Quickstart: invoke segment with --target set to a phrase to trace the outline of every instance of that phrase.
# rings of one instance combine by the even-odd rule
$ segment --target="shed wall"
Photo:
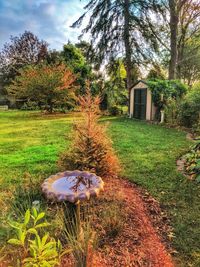
[[[150,120],[154,119],[155,114],[156,110],[156,109],[152,101],[152,96],[151,92],[148,88],[148,87],[145,83],[141,82],[139,82],[136,86],[132,88],[130,95],[130,117],[133,117],[134,115],[134,90],[137,89],[146,89],[147,87],[147,95],[146,112],[146,120]]]

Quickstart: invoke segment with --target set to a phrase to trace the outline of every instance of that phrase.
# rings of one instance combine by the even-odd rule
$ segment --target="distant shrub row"
[[[152,92],[153,100],[158,109],[158,114],[162,108],[165,110],[165,120],[167,123],[180,125],[185,127],[194,128],[197,132],[200,124],[200,82],[195,84],[191,89],[188,89],[186,85],[185,85],[179,81],[175,80],[155,80],[157,79],[148,81],[148,85]]]

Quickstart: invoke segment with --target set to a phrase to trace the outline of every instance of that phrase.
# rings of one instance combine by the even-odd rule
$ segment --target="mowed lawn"
[[[190,142],[186,140],[186,133],[173,129],[167,129],[158,125],[153,125],[138,121],[122,118],[107,117],[102,119],[100,123],[108,122],[108,133],[113,141],[113,145],[121,161],[123,169],[121,175],[130,180],[147,189],[156,199],[160,201],[162,207],[167,211],[170,216],[175,236],[172,240],[176,256],[180,262],[180,266],[199,266],[197,253],[200,253],[200,186],[193,182],[187,180],[181,174],[177,172],[175,163],[177,158],[188,150]],[[1,206],[5,208],[6,198],[11,196],[14,189],[25,177],[30,176],[32,180],[43,179],[58,171],[56,163],[60,152],[69,147],[70,143],[73,138],[73,134],[71,134],[72,124],[77,115],[73,114],[51,115],[43,115],[38,112],[10,111],[6,112],[0,112],[0,180],[1,184],[0,199]]]

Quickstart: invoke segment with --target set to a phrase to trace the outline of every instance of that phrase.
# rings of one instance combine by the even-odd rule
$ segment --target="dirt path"
[[[149,213],[150,209],[155,216],[158,216],[160,221],[161,221],[159,213],[162,213],[156,201],[151,197],[150,201],[145,202],[143,196],[143,192],[131,183],[125,180],[114,179],[106,181],[105,194],[112,192],[115,196],[115,192],[124,200],[126,217],[122,232],[113,242],[106,247],[106,252],[102,251],[99,252],[97,261],[96,266],[118,266],[123,267],[134,266],[165,267],[170,267],[174,266],[172,259],[161,239],[162,239],[158,232],[159,232],[153,225],[153,220]]]

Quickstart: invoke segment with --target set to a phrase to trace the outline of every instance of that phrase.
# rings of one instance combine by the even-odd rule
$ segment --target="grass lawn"
[[[168,213],[171,218],[175,233],[175,237],[172,242],[181,266],[200,266],[197,262],[197,257],[193,255],[196,251],[200,253],[200,203],[199,199],[200,195],[200,186],[192,182],[188,181],[179,173],[176,170],[175,162],[177,158],[187,150],[190,144],[185,138],[186,134],[180,131],[174,129],[170,129],[124,118],[120,118],[109,117],[101,120],[110,122],[108,129],[109,134],[113,141],[113,145],[121,161],[123,168],[122,175],[146,189],[157,199],[159,200],[162,206]],[[1,184],[0,199],[1,207],[6,207],[6,199],[12,195],[12,191],[28,174],[33,179],[43,179],[57,171],[56,162],[60,151],[69,146],[70,141],[73,137],[70,133],[74,116],[70,115],[57,115],[52,116],[42,115],[36,112],[12,111],[0,112],[0,180]],[[3,211],[0,216],[4,216]]]

